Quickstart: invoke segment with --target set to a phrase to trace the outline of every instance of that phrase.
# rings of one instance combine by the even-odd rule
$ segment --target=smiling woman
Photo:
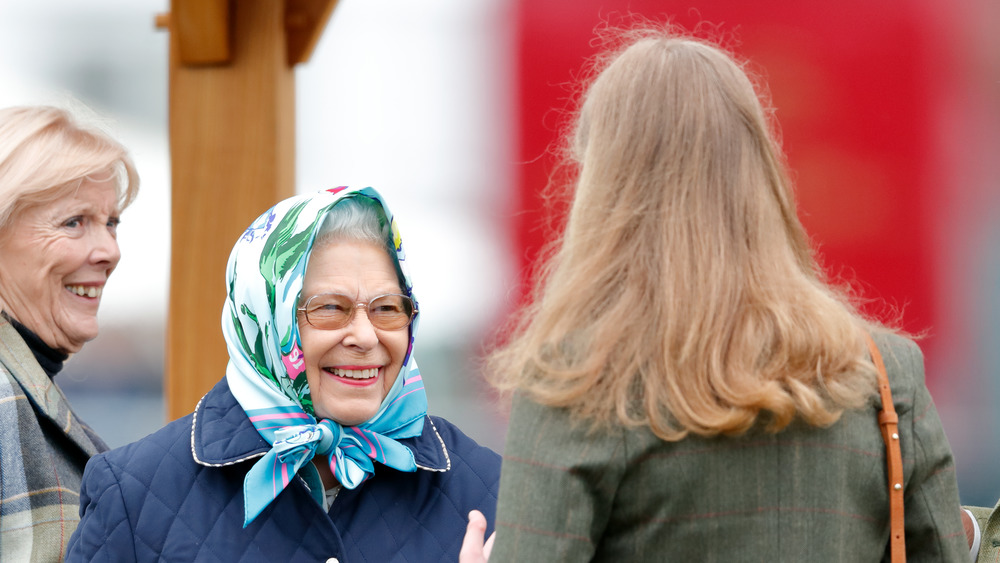
[[[65,360],[98,334],[97,314],[105,283],[121,259],[116,236],[120,212],[136,197],[139,177],[125,148],[99,130],[80,125],[64,110],[47,107],[22,107],[0,110],[0,476],[0,560],[60,561],[69,537],[77,525],[81,476],[88,457],[107,449],[103,442],[77,418],[53,379]]]
[[[77,353],[84,343],[95,338],[98,332],[96,315],[104,285],[121,258],[116,238],[119,205],[116,185],[113,180],[84,178],[77,186],[65,190],[66,196],[48,205],[36,205],[19,212],[0,236],[0,255],[4,257],[5,267],[0,270],[0,296],[7,314],[30,328],[54,349]]]
[[[479,508],[492,519],[499,480],[500,456],[474,442],[446,419],[429,416],[423,379],[412,354],[419,314],[398,229],[380,194],[372,189],[336,188],[283,200],[260,216],[237,240],[226,270],[228,294],[221,320],[230,358],[224,378],[202,398],[195,412],[130,445],[96,456],[86,467],[81,500],[83,518],[70,543],[67,561],[138,559],[218,560],[218,553],[237,559],[269,561],[457,561],[466,515]]]
[[[371,243],[355,241],[339,241],[326,243],[314,251],[303,281],[303,295],[323,294],[349,299],[350,313],[341,316],[347,321],[339,328],[326,329],[309,321],[314,314],[307,307],[302,316],[308,321],[299,325],[307,377],[317,417],[335,419],[340,424],[357,425],[371,418],[395,382],[408,349],[409,337],[405,329],[413,315],[404,315],[405,324],[394,329],[383,329],[376,326],[378,317],[367,304],[386,296],[409,301],[407,296],[398,294],[402,291],[391,261],[384,249]],[[364,314],[357,305],[352,300],[365,307]]]

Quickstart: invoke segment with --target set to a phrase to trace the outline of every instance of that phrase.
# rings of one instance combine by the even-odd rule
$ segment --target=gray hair
[[[367,242],[375,244],[384,250],[390,258],[396,272],[400,287],[405,291],[406,286],[395,249],[390,222],[381,204],[376,200],[369,197],[357,196],[344,199],[336,204],[326,215],[317,233],[312,251],[337,242]]]

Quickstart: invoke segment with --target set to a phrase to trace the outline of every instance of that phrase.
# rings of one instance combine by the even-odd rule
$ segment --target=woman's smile
[[[366,367],[354,366],[345,366],[341,367],[325,368],[325,372],[335,377],[340,382],[347,385],[358,386],[368,386],[377,382],[382,371],[381,366],[370,366]]]
[[[89,284],[81,284],[77,285],[73,284],[74,285],[66,285],[65,288],[72,293],[76,294],[78,296],[93,299],[99,299],[103,292],[103,284],[99,285]]]

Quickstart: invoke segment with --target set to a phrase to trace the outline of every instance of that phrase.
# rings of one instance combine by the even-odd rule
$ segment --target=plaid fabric
[[[82,474],[87,459],[105,448],[74,415],[61,391],[45,374],[22,339],[7,321],[0,317],[0,561],[35,562],[61,561],[71,534],[79,522],[79,493]]]
[[[491,559],[498,561],[697,561],[704,562],[781,561],[883,561],[889,536],[886,454],[876,417],[876,396],[870,408],[847,412],[830,428],[815,428],[797,422],[776,435],[756,431],[737,438],[687,438],[678,442],[661,442],[646,428],[614,430],[591,434],[572,422],[564,410],[545,407],[515,397],[504,457],[497,515],[497,536]],[[923,378],[923,361],[916,344],[895,336],[880,336],[876,338],[884,357],[898,414],[904,467],[907,561],[966,562],[969,556],[959,512],[959,500],[952,453]]]

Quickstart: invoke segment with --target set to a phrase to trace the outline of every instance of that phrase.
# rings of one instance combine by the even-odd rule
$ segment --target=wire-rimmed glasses
[[[374,297],[368,303],[356,302],[354,298],[339,293],[325,293],[311,296],[297,310],[305,315],[307,322],[314,327],[324,330],[336,330],[348,326],[352,321],[358,308],[364,308],[371,323],[377,330],[399,330],[408,326],[417,312],[414,302],[410,297],[400,294],[387,294]]]

